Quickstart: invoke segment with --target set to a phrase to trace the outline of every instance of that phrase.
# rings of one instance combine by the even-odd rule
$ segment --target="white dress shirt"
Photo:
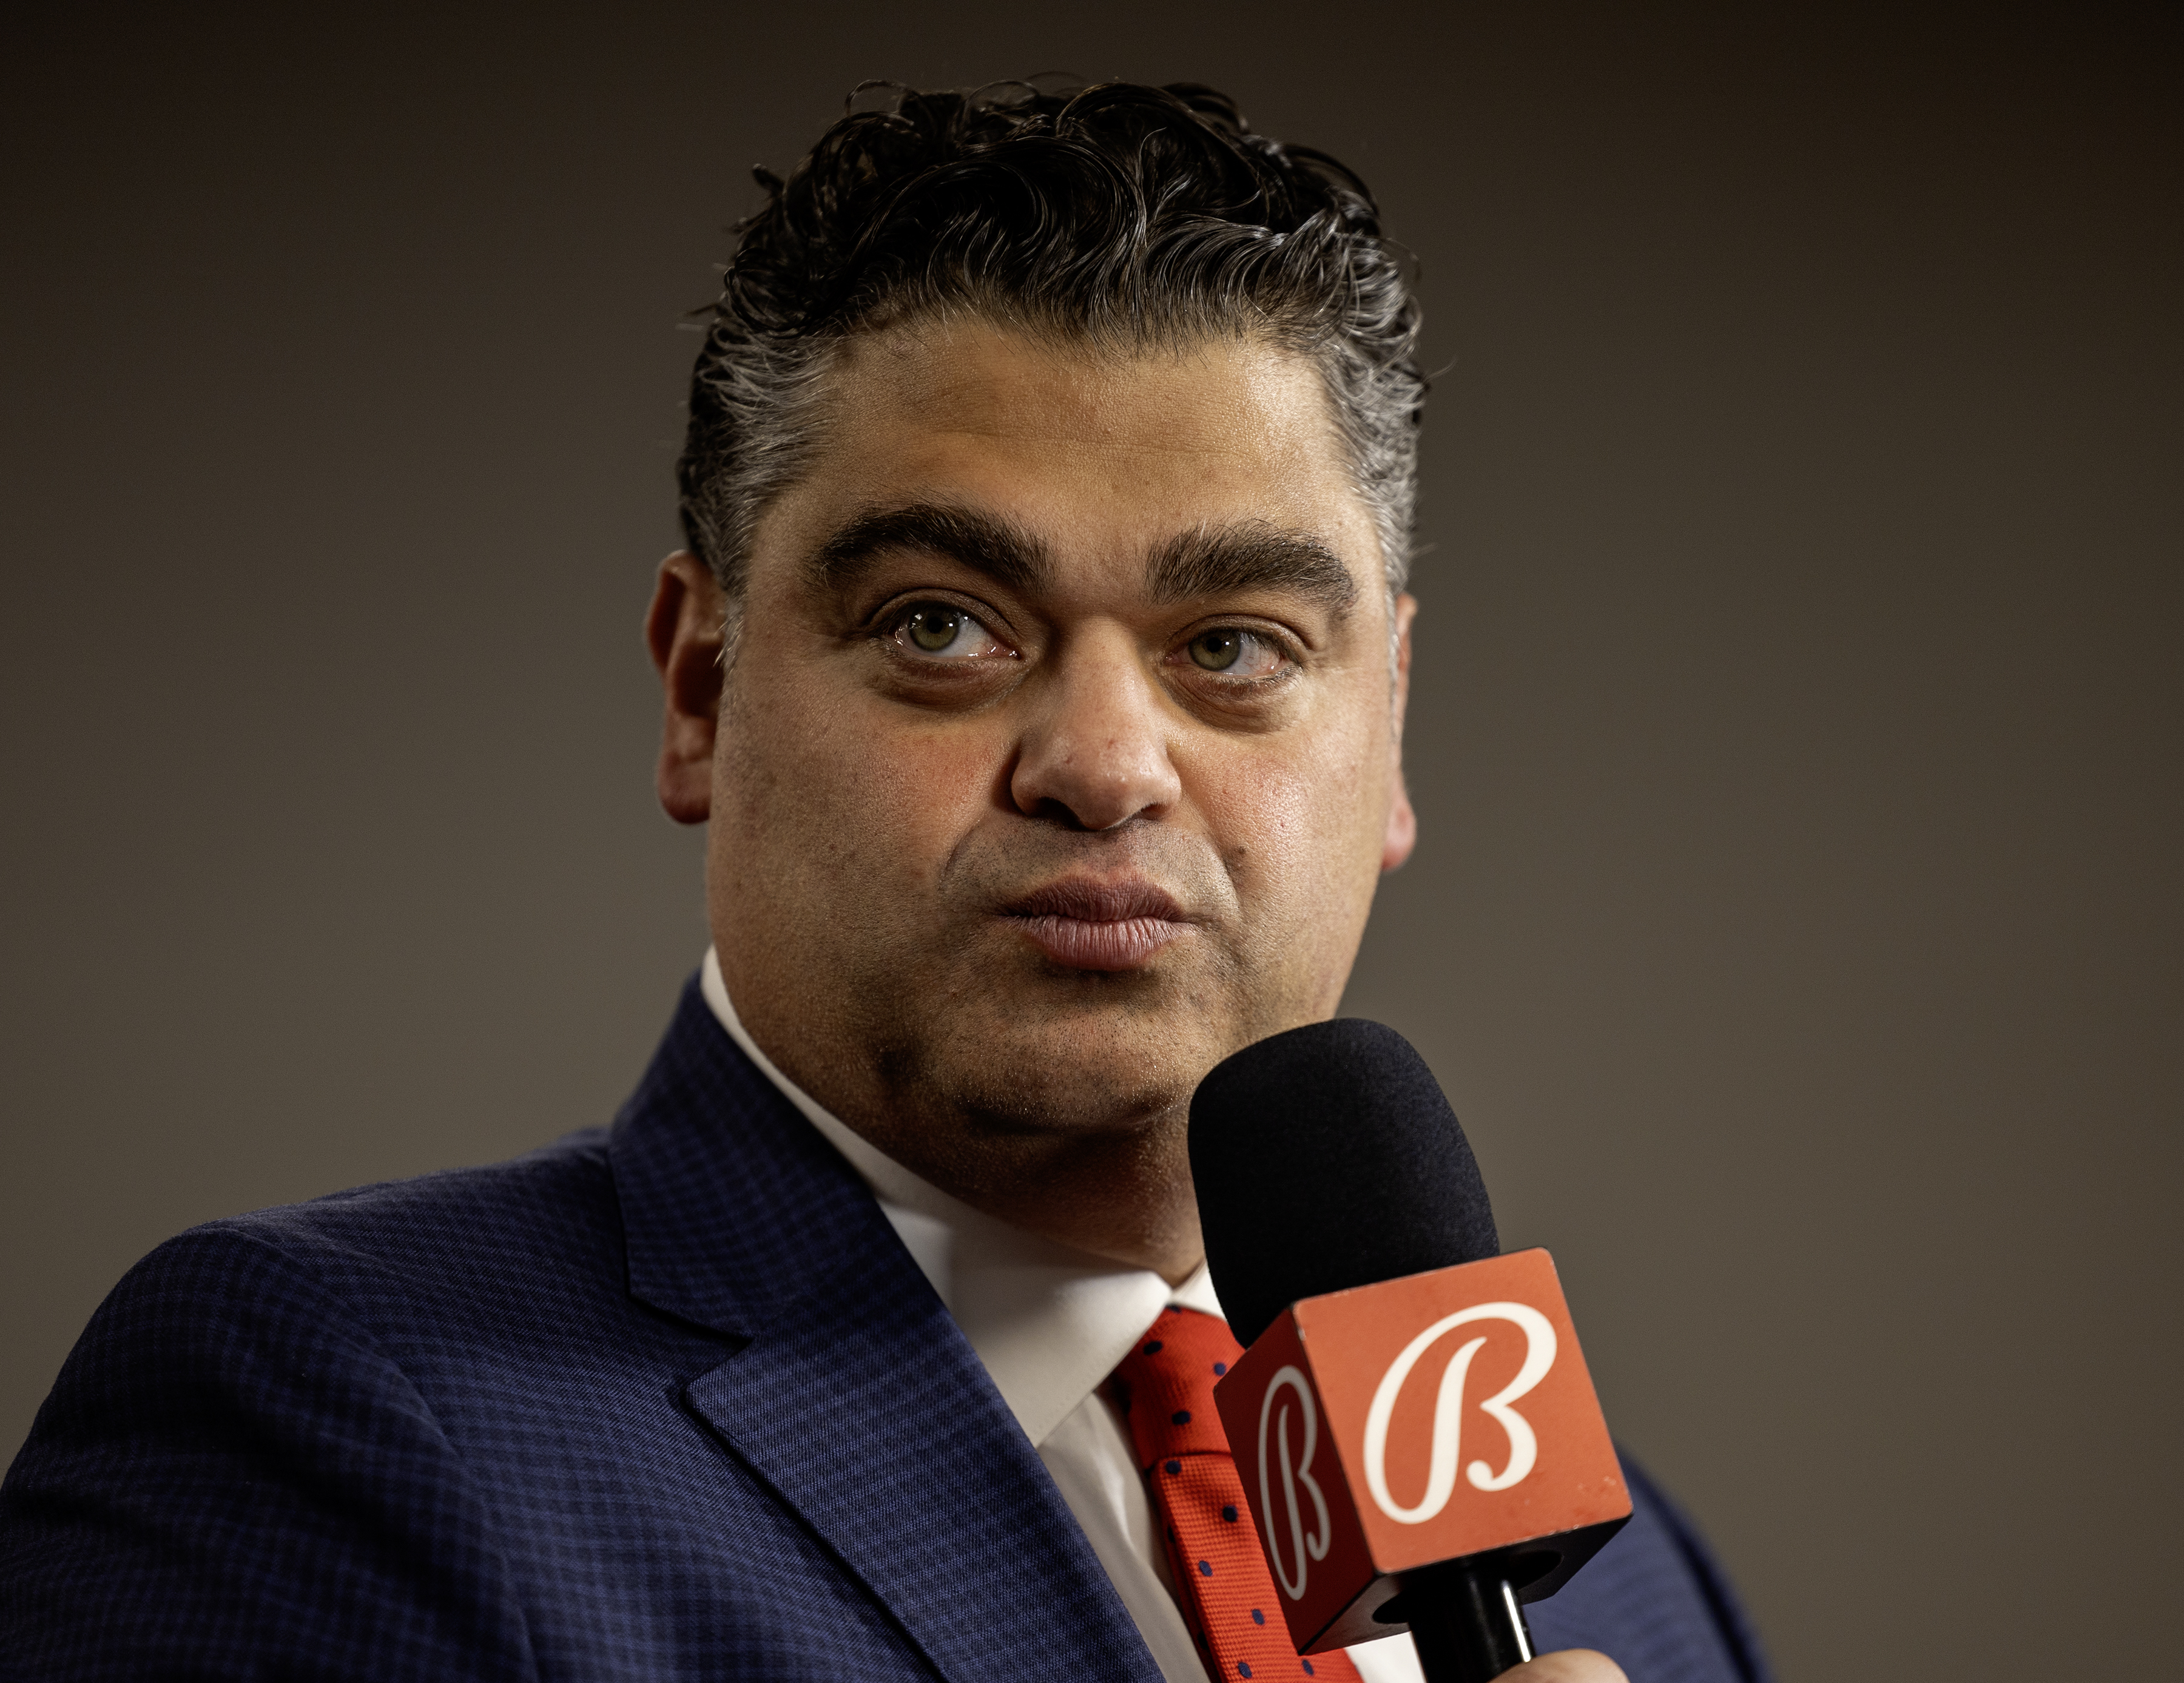
[[[784,1076],[744,1030],[727,995],[716,954],[707,951],[700,982],[708,1005],[736,1045],[844,1157],[873,1190],[880,1208],[957,1323],[1075,1516],[1168,1683],[1207,1683],[1207,1675],[1180,1612],[1128,1429],[1105,1390],[1103,1382],[1170,1302],[1221,1315],[1206,1267],[1173,1288],[1157,1273],[1082,1253],[998,1220],[939,1190],[880,1151]],[[1349,1649],[1364,1683],[1424,1683],[1410,1637],[1403,1634]]]

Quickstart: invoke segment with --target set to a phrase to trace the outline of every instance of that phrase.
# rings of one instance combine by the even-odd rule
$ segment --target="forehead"
[[[823,443],[808,475],[783,503],[798,504],[796,525],[829,527],[861,509],[910,500],[966,504],[994,511],[1038,532],[1061,555],[1126,560],[1198,525],[1250,521],[1316,534],[1362,573],[1377,567],[1378,549],[1369,512],[1354,487],[1318,371],[1306,357],[1260,343],[1214,340],[1124,353],[1035,337],[977,320],[894,327],[847,340],[829,374]]]

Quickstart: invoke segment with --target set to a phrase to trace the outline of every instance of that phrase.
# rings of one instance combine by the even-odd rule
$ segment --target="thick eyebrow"
[[[933,504],[914,504],[862,512],[835,531],[807,563],[808,581],[816,589],[835,593],[850,588],[881,554],[890,550],[916,550],[946,557],[1003,585],[1027,593],[1038,591],[1050,576],[1050,561],[1044,545],[1034,536],[1007,521],[975,510]]]
[[[1160,604],[1256,590],[1283,591],[1322,603],[1340,617],[1355,603],[1358,587],[1350,570],[1324,541],[1309,533],[1285,530],[1256,522],[1197,527],[1167,541],[1147,558],[1147,591]]]

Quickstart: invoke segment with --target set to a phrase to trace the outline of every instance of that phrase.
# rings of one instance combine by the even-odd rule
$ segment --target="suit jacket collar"
[[[844,1247],[893,1236],[870,1193],[850,1166],[741,1052],[711,1015],[694,979],[683,989],[674,1017],[644,1078],[613,1125],[609,1154],[627,1237],[629,1289],[639,1301],[699,1324],[746,1338],[771,1323],[784,1306],[803,1297]]]
[[[625,1223],[631,1293],[656,1308],[745,1340],[738,1352],[688,1385],[687,1401],[751,1469],[824,1539],[951,1683],[1017,1683],[1037,1669],[1161,1683],[1156,1666],[1082,1533],[978,1358],[852,1168],[733,1044],[692,982],[648,1074],[614,1128],[609,1151]]]

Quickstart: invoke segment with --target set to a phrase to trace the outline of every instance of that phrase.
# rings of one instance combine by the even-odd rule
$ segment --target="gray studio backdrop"
[[[611,1114],[704,946],[698,844],[652,804],[655,698],[636,632],[653,564],[673,541],[670,473],[693,308],[708,299],[755,162],[784,168],[867,75],[952,86],[1050,69],[1228,86],[1261,126],[1352,160],[1419,261],[1433,366],[1411,761],[1424,841],[1384,893],[1347,1007],[1396,1023],[1427,1052],[1475,1139],[1509,1239],[1556,1251],[1613,1424],[1717,1539],[1789,1678],[2049,1680],[2176,1663],[2156,1613],[2175,1600],[2179,967],[2180,229],[2174,25],[2081,8],[2068,20],[1736,8],[919,8],[859,4],[365,11],[65,8],[12,32],[5,90],[4,909],[0,1454],[10,1454],[85,1318],[127,1264],[167,1234],[220,1213],[515,1151]]]

